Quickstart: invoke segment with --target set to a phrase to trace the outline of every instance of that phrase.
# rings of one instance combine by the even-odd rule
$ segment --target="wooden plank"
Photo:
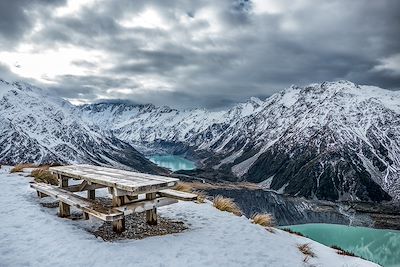
[[[146,211],[146,220],[147,224],[152,225],[157,225],[157,215],[156,208],[155,206],[151,209]],[[146,196],[146,200],[152,200],[156,198],[156,193],[147,193]]]
[[[70,215],[70,206],[67,204],[61,201],[59,201],[59,216],[62,217],[69,217]],[[68,187],[68,178],[66,178],[60,175],[58,175],[59,183],[60,188],[67,187]]]
[[[95,190],[88,190],[87,195],[88,199],[90,199],[94,200],[95,198]]]
[[[123,213],[119,211],[101,206],[96,203],[92,200],[87,199],[77,195],[75,195],[68,191],[47,184],[37,183],[33,183],[29,185],[35,189],[45,194],[53,197],[69,205],[74,206],[91,215],[105,221],[111,221],[118,220],[124,217]]]
[[[93,189],[87,191],[87,198],[93,200],[95,200],[95,190]],[[81,185],[80,190],[81,188],[80,192],[81,191],[86,187],[86,188],[90,186],[91,186],[90,182],[84,181]],[[89,214],[85,212],[84,213],[84,219],[88,220],[89,218]],[[83,185],[85,186],[82,186]]]
[[[76,185],[71,185],[67,187],[63,188],[63,189],[68,191],[71,192],[75,192],[88,191],[102,188],[106,188],[106,186],[97,184],[92,184],[90,185],[86,184],[83,188],[81,183]],[[87,183],[86,180],[85,182]]]
[[[119,189],[136,193],[137,194],[144,193],[147,191],[155,191],[168,188],[174,186],[177,182],[169,183],[159,183],[154,181],[150,181],[141,183],[136,182],[127,180],[122,178],[116,178],[110,177],[98,176],[95,174],[82,172],[80,171],[73,174],[63,173],[63,175],[68,175],[73,178],[86,180],[97,184],[101,184],[105,186],[118,188]]]
[[[158,191],[158,194],[161,196],[168,197],[180,200],[187,201],[197,200],[197,195],[192,193],[183,192],[171,189],[166,189]]]
[[[112,222],[112,227],[114,232],[119,233],[123,233],[121,232],[125,231],[125,218],[123,218]],[[123,196],[113,196],[112,203],[113,207],[117,207],[121,206],[125,204],[125,197]]]
[[[80,165],[76,165],[82,167],[80,168],[85,168],[90,169],[97,172],[104,172],[114,174],[119,174],[125,177],[128,179],[132,176],[134,180],[140,179],[146,180],[153,180],[161,182],[167,182],[176,181],[176,178],[164,176],[149,174],[123,170],[119,169],[104,167],[97,166],[91,165],[84,164]]]
[[[51,167],[50,170],[53,171],[71,172],[72,173],[77,171],[81,171],[108,176],[113,176],[119,178],[123,177],[126,179],[136,181],[149,181],[153,180],[159,182],[173,182],[178,179],[170,177],[142,173],[111,168],[83,164],[81,165],[71,165],[67,166]]]
[[[124,215],[129,215],[129,214],[142,212],[154,209],[155,208],[177,203],[178,201],[179,200],[163,197],[151,200],[144,200],[127,204],[113,209],[120,211],[124,213]]]
[[[175,178],[146,174],[96,166],[88,165],[71,165],[69,166],[51,167],[49,170],[53,173],[68,176],[77,179],[81,179],[106,186],[116,188],[137,194],[149,192],[155,192],[159,190],[170,188],[176,185],[176,184],[179,179]]]
[[[47,195],[41,192],[37,191],[37,194],[39,198],[49,197]]]

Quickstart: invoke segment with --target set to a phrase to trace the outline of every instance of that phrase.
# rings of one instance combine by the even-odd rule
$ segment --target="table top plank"
[[[142,179],[147,180],[151,180],[167,182],[176,180],[176,178],[174,178],[163,176],[149,174],[123,170],[110,168],[106,167],[102,167],[90,165],[78,165],[89,169],[95,170],[97,172],[108,172],[125,176],[135,175],[135,180]]]
[[[135,172],[127,171],[104,167],[90,165],[84,164],[79,165],[75,165],[52,167],[48,169],[53,173],[73,178],[85,180],[90,182],[99,184],[131,192],[139,192],[151,191],[170,188],[176,185],[179,179],[163,176],[146,174]]]

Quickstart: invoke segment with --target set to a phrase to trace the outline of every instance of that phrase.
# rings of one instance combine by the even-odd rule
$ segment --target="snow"
[[[198,204],[191,202],[182,202],[158,209],[161,215],[178,220],[183,220],[190,228],[183,233],[143,239],[115,242],[105,242],[96,238],[84,229],[90,224],[96,225],[99,221],[73,221],[55,216],[56,210],[42,207],[34,191],[28,187],[29,178],[21,175],[8,173],[10,168],[3,166],[0,170],[0,179],[2,186],[2,194],[0,194],[0,266],[165,266],[312,266],[366,266],[379,266],[355,257],[339,256],[334,250],[302,237],[292,235],[277,229],[272,233],[258,225],[251,224],[247,218],[235,216],[229,213],[219,211],[208,203]],[[297,250],[297,244],[309,243],[317,257],[308,259],[308,263],[303,262],[304,256]]]
[[[7,82],[0,79],[0,142],[3,146],[0,151],[0,161],[8,164],[22,162],[42,163],[55,162],[89,162],[103,164],[114,164],[116,160],[120,162],[122,158],[126,159],[126,145],[100,129],[91,129],[78,115],[79,108],[57,96],[53,96],[44,90],[21,82]],[[133,148],[129,148],[133,154],[138,154]],[[114,159],[107,159],[100,155],[106,155]],[[125,168],[132,168],[131,165]]]
[[[264,101],[254,97],[243,103],[239,103],[228,109],[214,111],[203,109],[178,110],[167,107],[157,107],[151,104],[135,105],[120,103],[102,103],[77,107],[59,98],[48,95],[46,91],[23,83],[10,83],[0,80],[0,143],[4,144],[0,156],[0,160],[11,163],[23,161],[40,163],[44,161],[81,162],[104,162],[115,165],[125,155],[121,145],[115,143],[117,138],[134,146],[146,153],[151,153],[160,148],[159,141],[164,141],[172,145],[161,147],[167,151],[182,151],[183,146],[201,151],[200,156],[205,151],[215,154],[217,160],[207,161],[215,169],[230,167],[234,175],[241,179],[246,178],[248,171],[261,159],[261,155],[280,147],[278,154],[288,153],[296,146],[310,146],[318,152],[326,142],[330,149],[346,152],[359,151],[359,156],[353,156],[353,162],[362,162],[364,166],[378,184],[394,198],[400,199],[400,119],[400,92],[387,90],[372,86],[358,85],[348,81],[327,82],[300,87],[293,86],[273,95]],[[375,166],[378,161],[387,166],[387,170],[382,171]],[[349,192],[353,198],[358,199],[353,192]],[[309,145],[310,137],[316,141]],[[242,155],[250,155],[248,159]],[[345,181],[353,184],[352,180]]]

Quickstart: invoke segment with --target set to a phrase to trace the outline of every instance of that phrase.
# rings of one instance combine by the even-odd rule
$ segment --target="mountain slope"
[[[9,83],[0,79],[0,162],[7,164],[14,164],[22,162],[47,163],[89,163],[101,165],[111,165],[134,169],[141,171],[155,171],[159,169],[148,161],[130,145],[116,138],[91,129],[81,120],[76,115],[76,107],[60,98],[52,97],[40,89],[23,83]]]
[[[132,144],[152,144],[156,143],[188,147],[204,158],[203,162],[206,168],[212,167],[216,171],[232,172],[236,179],[262,183],[265,187],[292,195],[333,200],[349,200],[353,199],[379,201],[400,197],[400,93],[369,86],[360,86],[347,81],[338,81],[299,87],[294,86],[272,96],[264,101],[254,98],[223,111],[191,110],[179,111],[164,107],[156,107],[151,105],[97,104],[82,107],[82,115],[85,121],[100,128],[112,131],[116,136]],[[210,157],[204,157],[204,151],[214,155]]]
[[[90,222],[82,220],[61,220],[57,218],[55,209],[43,208],[36,197],[36,192],[27,186],[28,179],[15,174],[9,174],[9,167],[3,167],[0,171],[3,192],[0,196],[0,213],[8,216],[2,216],[0,231],[0,244],[1,266],[25,266],[29,265],[45,267],[64,266],[140,266],[144,267],[151,266],[259,266],[292,267],[315,266],[336,267],[341,266],[364,267],[378,267],[378,265],[360,258],[338,255],[335,250],[304,237],[288,233],[274,228],[272,233],[259,225],[254,224],[245,217],[240,217],[216,209],[210,203],[198,204],[191,202],[182,202],[158,208],[157,212],[164,218],[185,223],[188,229],[180,234],[170,234],[148,238],[115,242],[104,242],[95,237],[91,232],[101,225],[95,218],[91,218]],[[306,264],[303,255],[296,246],[307,243],[317,257],[309,257]],[[106,196],[103,188],[95,193]],[[390,252],[385,251],[385,255],[391,256]],[[397,252],[394,245],[392,254]]]

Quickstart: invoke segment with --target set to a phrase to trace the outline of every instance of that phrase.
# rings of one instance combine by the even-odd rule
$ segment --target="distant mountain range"
[[[93,131],[79,116],[79,109],[63,99],[51,96],[41,89],[24,83],[16,82],[10,83],[0,79],[0,163],[7,164],[14,164],[23,162],[36,163],[89,163],[99,165],[111,165],[127,169],[149,172],[158,172],[162,170],[150,162],[140,153],[127,143],[111,135],[107,135],[100,131]]]
[[[333,200],[368,200],[377,201],[400,198],[400,92],[387,90],[370,86],[360,86],[348,81],[338,81],[311,85],[304,87],[293,86],[264,100],[254,98],[223,111],[211,111],[200,109],[179,111],[168,107],[156,107],[152,105],[135,105],[102,103],[82,106],[83,118],[86,122],[104,130],[109,130],[117,137],[134,145],[138,145],[153,149],[164,149],[168,152],[178,153],[187,152],[201,159],[206,172],[197,172],[196,175],[234,180],[243,180],[260,183],[266,187],[290,195]],[[215,170],[219,175],[212,174]]]
[[[0,92],[0,124],[5,126],[0,134],[0,160],[17,161],[26,159],[26,154],[35,161],[53,159],[54,155],[62,155],[63,161],[85,161],[127,165],[124,149],[148,163],[132,146],[144,153],[162,152],[188,155],[199,160],[202,170],[191,172],[205,178],[235,181],[247,181],[259,183],[264,187],[289,195],[332,200],[355,200],[376,201],[400,199],[400,92],[369,86],[360,86],[348,81],[328,82],[301,87],[293,86],[264,100],[253,98],[223,111],[211,111],[203,109],[179,110],[151,105],[134,105],[118,103],[101,103],[76,107],[65,101],[41,94],[35,101],[27,100],[21,103],[19,94],[25,95],[33,94],[20,89],[31,87],[19,84],[7,84],[14,89],[5,94]],[[103,142],[97,148],[97,153],[93,153],[93,142]],[[6,136],[15,141],[10,148]],[[51,153],[44,153],[45,148],[51,148]],[[4,117],[3,110],[9,112]],[[21,115],[12,115],[11,111]]]

